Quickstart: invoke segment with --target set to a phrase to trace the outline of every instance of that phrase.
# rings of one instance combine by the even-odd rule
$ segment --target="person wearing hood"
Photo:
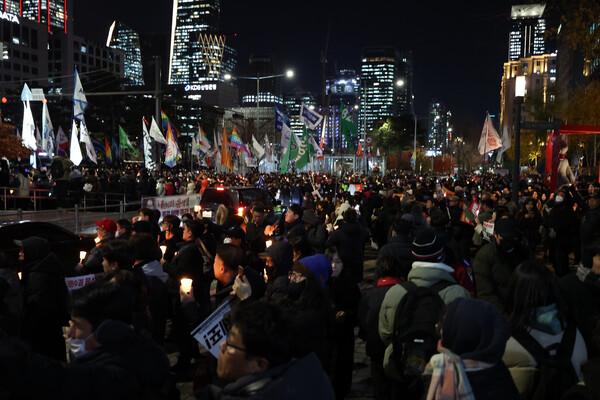
[[[266,301],[271,301],[275,302],[284,297],[287,292],[289,281],[288,277],[293,263],[293,248],[291,244],[283,242],[276,242],[266,249],[264,254],[266,267],[267,285],[266,293],[263,298]]]
[[[427,229],[419,232],[415,238],[412,247],[412,252],[414,259],[411,270],[408,275],[408,280],[417,286],[430,287],[441,281],[448,282],[448,286],[437,292],[446,305],[460,297],[470,298],[470,294],[467,290],[458,284],[452,276],[454,269],[443,263],[444,257],[444,246],[431,229]],[[387,376],[395,380],[394,385],[399,384],[400,374],[392,356],[393,348],[392,340],[394,332],[394,322],[398,305],[407,291],[401,284],[396,284],[389,289],[382,303],[379,315],[379,335],[386,348],[384,356],[383,366]],[[394,391],[402,390],[398,387]]]
[[[426,399],[446,398],[445,395],[456,395],[460,398],[470,398],[480,400],[519,400],[519,394],[510,374],[502,359],[511,332],[505,319],[495,307],[481,300],[466,298],[458,298],[449,304],[445,316],[441,322],[441,338],[438,344],[439,354],[434,355],[425,370],[423,378],[428,388]]]
[[[567,188],[561,188],[556,193],[554,197],[554,204],[549,213],[547,219],[547,227],[551,230],[550,237],[550,257],[557,276],[562,277],[569,273],[569,253],[574,251],[577,255],[577,250],[573,244],[573,238],[576,237],[579,229],[578,224],[578,220],[573,209],[574,202],[572,197]]]
[[[317,254],[303,259],[293,264],[289,277],[289,283],[286,295],[277,302],[287,313],[290,318],[294,335],[293,348],[294,356],[300,358],[306,356],[311,352],[315,352],[326,371],[330,366],[331,349],[330,336],[333,314],[324,288],[331,273],[331,263],[327,257],[322,254]]]
[[[22,263],[23,309],[22,333],[21,337],[30,343],[34,351],[59,360],[65,360],[65,348],[62,333],[62,327],[67,325],[68,319],[67,305],[69,296],[64,277],[64,266],[60,260],[49,248],[48,241],[43,238],[34,236],[23,240],[15,240],[14,243],[20,248],[19,259]]]
[[[474,280],[476,288],[477,298],[487,301],[502,311],[504,306],[509,279],[517,265],[529,258],[529,252],[527,248],[522,242],[522,234],[518,231],[516,223],[512,218],[507,217],[496,220],[494,228],[494,236],[491,242],[483,246],[477,253],[473,262],[473,268]]]
[[[79,264],[75,267],[75,271],[80,274],[86,275],[87,274],[93,274],[102,272],[102,259],[101,250],[102,246],[114,240],[117,229],[117,225],[115,221],[109,218],[105,218],[101,220],[95,220],[97,236],[99,240],[94,248],[90,250],[81,264]]]
[[[384,257],[393,257],[400,263],[405,261],[409,261],[412,263],[413,259],[412,252],[412,242],[409,237],[409,235],[412,229],[412,223],[405,219],[398,219],[393,222],[391,229],[391,237],[387,244],[384,245],[380,250],[378,254],[378,260]]]
[[[533,341],[545,349],[565,341],[569,343],[565,350],[570,356],[570,365],[559,364],[560,383],[570,380],[570,386],[562,388],[555,387],[551,390],[560,390],[559,397],[571,386],[583,380],[581,367],[587,360],[587,348],[583,337],[573,321],[562,297],[557,279],[545,265],[532,261],[521,263],[516,269],[510,279],[504,310],[512,335],[507,344],[503,360],[510,372],[522,398],[530,398],[534,393],[538,395],[536,383],[541,369],[531,352],[529,342]]]
[[[147,290],[151,320],[151,325],[150,329],[153,337],[158,344],[162,344],[164,338],[166,326],[167,282],[168,274],[163,271],[162,264],[155,257],[158,249],[158,245],[152,234],[146,233],[137,233],[130,238],[129,243],[134,254],[135,261],[133,265],[133,273],[140,279]]]
[[[343,223],[335,230],[331,233],[325,245],[326,248],[335,247],[339,248],[340,256],[345,268],[348,270],[356,283],[361,282],[363,278],[364,258],[364,245],[366,236],[366,232],[357,219],[358,217],[356,212],[352,207],[343,212]]]
[[[170,390],[175,390],[169,375],[169,361],[164,351],[144,335],[138,335],[130,324],[134,297],[127,286],[103,280],[91,284],[72,293],[70,324],[66,334],[70,358],[69,364],[51,359],[33,350],[26,344],[0,332],[0,356],[3,361],[0,365],[0,389],[14,398],[43,398],[49,396],[64,399],[132,399],[165,398]]]

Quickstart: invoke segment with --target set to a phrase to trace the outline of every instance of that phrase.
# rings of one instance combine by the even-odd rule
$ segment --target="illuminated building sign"
[[[185,92],[186,91],[214,91],[218,88],[216,84],[189,84],[184,87]]]
[[[6,12],[0,11],[0,19],[2,19],[15,23],[20,24],[20,22],[17,16],[14,15]]]

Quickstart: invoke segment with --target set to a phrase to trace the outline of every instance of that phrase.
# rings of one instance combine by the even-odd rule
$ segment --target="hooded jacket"
[[[331,233],[326,243],[326,249],[334,246],[338,248],[340,257],[344,264],[344,268],[348,269],[352,274],[355,280],[358,282],[362,281],[363,275],[364,245],[366,233],[363,227],[357,222],[341,224],[339,228]]]
[[[288,276],[293,264],[293,247],[287,242],[274,242],[266,251],[266,253],[271,259],[274,265],[272,272],[269,276],[269,280],[265,295],[265,301],[278,301],[286,295],[289,282]]]
[[[418,262],[414,262],[412,269],[408,276],[408,280],[418,286],[429,287],[441,280],[448,281],[454,283],[439,292],[439,295],[446,305],[454,300],[461,297],[470,298],[469,292],[461,286],[457,284],[451,274],[454,270],[450,267],[442,263]],[[387,376],[398,380],[400,376],[392,356],[393,347],[392,342],[394,327],[394,323],[397,307],[403,297],[407,292],[399,283],[390,289],[386,294],[379,313],[379,334],[382,341],[386,347],[383,364]]]

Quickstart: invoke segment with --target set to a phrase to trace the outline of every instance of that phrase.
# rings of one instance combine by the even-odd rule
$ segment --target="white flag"
[[[265,153],[265,151],[253,135],[252,136],[252,141],[253,147],[259,159],[263,157]]]
[[[74,118],[80,121],[82,120],[83,116],[88,104],[78,73],[77,68],[75,68],[75,78],[73,98],[73,114]]]
[[[377,152],[376,153],[377,157],[380,157],[381,156],[380,151],[380,150],[381,149],[377,148]]]
[[[36,125],[35,130],[36,148],[37,151],[41,151],[43,148],[42,141],[42,137],[38,127]]]
[[[143,137],[143,144],[144,160],[146,169],[150,171],[155,171],[157,166],[155,160],[154,161],[153,156],[150,133],[149,135],[146,121],[142,117]]]
[[[81,151],[79,142],[78,137],[78,132],[75,120],[73,120],[71,137],[70,146],[70,154],[69,159],[78,167],[83,158]]]
[[[309,135],[310,144],[312,145],[315,152],[315,156],[317,157],[321,157],[323,154],[322,150],[320,148],[317,144],[312,135]]]
[[[33,117],[30,106],[29,101],[25,101],[24,104],[24,110],[22,132],[22,137],[23,145],[28,148],[32,150],[37,150],[37,144],[35,134],[35,127]]]
[[[265,132],[265,146],[267,157],[266,157],[268,162],[273,162],[273,154],[272,149],[270,145],[269,139],[267,134]]]
[[[510,136],[508,132],[508,127],[504,125],[502,140],[502,146],[497,155],[496,159],[500,164],[502,157],[503,153],[509,148],[511,147],[511,140]]]
[[[479,153],[482,155],[489,152],[501,147],[502,146],[500,138],[497,132],[493,126],[489,113],[487,113],[478,148]]]
[[[165,139],[158,126],[154,118],[153,116],[149,133],[152,138],[157,142],[163,144],[167,145],[167,140]]]
[[[323,116],[312,110],[307,106],[303,102],[300,111],[300,121],[306,125],[310,129],[315,129],[319,126],[323,119]]]
[[[96,152],[93,146],[93,144],[83,117],[82,115],[80,126],[80,132],[81,142],[85,144],[87,154],[91,161],[97,164],[97,159]]]
[[[47,105],[47,101],[43,101],[42,120],[42,149],[46,152],[50,158],[54,155],[54,135],[53,126],[50,117]]]
[[[64,149],[66,154],[66,149],[68,146],[69,141],[68,138],[62,129],[63,128],[59,126],[58,132],[56,138],[56,143],[58,147]]]
[[[198,125],[198,136],[196,141],[200,148],[200,151],[205,155],[209,153],[210,149],[211,149],[210,144],[200,125]]]

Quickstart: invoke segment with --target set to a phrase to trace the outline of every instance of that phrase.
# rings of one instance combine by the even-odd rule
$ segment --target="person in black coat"
[[[343,223],[339,225],[339,228],[333,231],[330,235],[326,243],[326,248],[334,247],[338,248],[345,268],[348,269],[351,275],[356,283],[361,282],[363,278],[364,258],[364,246],[366,235],[364,228],[357,222],[357,213],[352,207],[343,212]]]
[[[551,239],[551,260],[557,276],[561,277],[569,273],[569,253],[574,250],[572,244],[572,236],[577,232],[576,227],[578,221],[573,210],[573,201],[568,191],[564,189],[559,189],[554,198],[554,204],[548,216],[547,222],[548,228],[552,230],[550,235]]]
[[[24,343],[0,332],[0,357],[3,361],[0,365],[0,394],[20,398],[44,398],[49,396],[62,399],[134,399],[165,398],[173,386],[169,374],[169,361],[164,351],[144,335],[137,334],[130,324],[134,295],[128,291],[128,287],[109,281],[98,281],[72,293],[71,323],[66,335],[70,350],[70,364],[50,359],[34,351]]]
[[[274,242],[270,247],[267,248],[264,256],[266,259],[266,265],[267,285],[266,292],[263,298],[266,301],[271,301],[276,302],[286,295],[289,282],[289,276],[293,263],[293,247],[289,242]]]
[[[406,260],[412,261],[413,258],[412,253],[412,240],[408,237],[412,229],[412,223],[405,219],[394,220],[391,230],[391,237],[387,244],[380,249],[378,255],[378,260],[384,257],[392,257],[396,258],[398,262]]]
[[[68,321],[67,305],[69,296],[64,277],[64,266],[58,257],[50,251],[47,240],[42,238],[34,236],[14,243],[22,249],[19,258],[23,262],[22,273],[23,295],[24,306],[21,337],[31,343],[33,350],[58,360],[65,360],[65,346],[61,328],[67,325]]]

